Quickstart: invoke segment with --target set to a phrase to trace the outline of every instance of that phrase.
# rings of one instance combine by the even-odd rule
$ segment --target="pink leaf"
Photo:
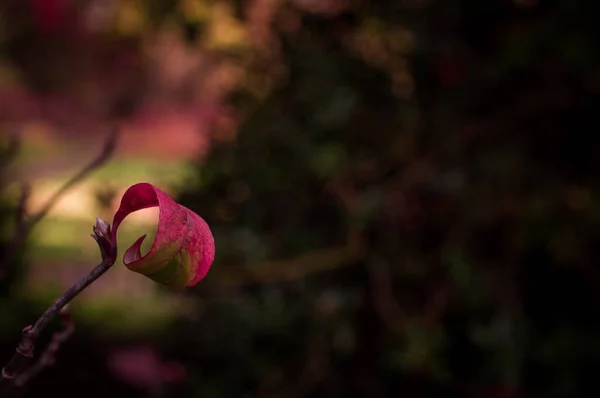
[[[124,264],[131,270],[142,274],[159,283],[174,287],[182,287],[195,285],[206,276],[214,259],[215,251],[214,239],[207,223],[199,216],[187,208],[174,202],[168,195],[151,184],[145,183],[140,183],[130,187],[123,196],[119,208],[115,214],[113,220],[112,246],[116,246],[116,239],[118,227],[127,216],[135,211],[158,206],[159,210],[159,219],[157,233],[151,248],[147,254],[141,256],[141,245],[146,235],[142,236],[125,251],[123,258]]]

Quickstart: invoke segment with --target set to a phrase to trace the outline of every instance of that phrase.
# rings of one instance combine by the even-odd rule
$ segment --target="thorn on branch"
[[[67,305],[61,309],[59,313],[62,325],[62,329],[54,333],[49,344],[40,356],[37,362],[17,377],[14,382],[16,387],[22,387],[26,385],[28,381],[36,376],[46,368],[51,366],[55,363],[57,354],[62,345],[74,332],[74,325]]]

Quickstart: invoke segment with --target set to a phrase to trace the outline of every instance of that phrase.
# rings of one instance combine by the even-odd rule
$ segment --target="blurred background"
[[[76,332],[61,346],[54,365],[29,382],[23,396],[150,397],[570,397],[597,396],[600,361],[600,179],[599,113],[600,109],[600,2],[593,0],[151,0],[5,0],[0,3],[0,131],[3,144],[1,221],[3,269],[0,278],[0,362],[9,361],[23,327],[33,322],[54,298],[99,262],[98,249],[89,234],[97,216],[110,220],[124,190],[140,181],[152,182],[207,220],[215,236],[218,255],[205,281],[181,293],[167,290],[118,264],[74,301],[71,310]],[[68,179],[96,156],[114,125],[121,132],[115,155],[63,196],[21,245],[14,245],[21,182],[32,185],[26,211],[32,215]],[[143,233],[155,233],[158,213],[148,209],[126,219],[119,237],[121,252]],[[39,339],[36,352],[41,352],[60,325],[57,321]],[[19,149],[9,137],[20,135]]]

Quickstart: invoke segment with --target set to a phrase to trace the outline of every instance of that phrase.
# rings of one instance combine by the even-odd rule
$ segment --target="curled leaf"
[[[126,250],[123,257],[124,264],[131,270],[142,274],[159,283],[173,287],[182,287],[195,285],[206,276],[214,259],[215,251],[214,239],[207,223],[197,214],[185,207],[176,203],[165,193],[149,183],[139,183],[130,187],[123,196],[118,211],[114,214],[113,222],[112,245],[116,247],[116,238],[119,225],[130,214],[136,211],[153,207],[159,207],[159,218],[156,236],[149,252],[142,256],[141,251],[141,245],[146,235],[141,236],[133,245]]]

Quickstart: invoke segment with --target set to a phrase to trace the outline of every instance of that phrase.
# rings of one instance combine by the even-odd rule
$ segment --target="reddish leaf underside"
[[[141,183],[131,186],[123,195],[120,206],[113,219],[112,245],[116,245],[117,230],[122,221],[130,214],[136,211],[153,207],[159,207],[159,218],[158,227],[155,239],[149,252],[142,257],[141,252],[141,245],[146,236],[142,236],[125,251],[123,258],[124,264],[131,270],[142,274],[159,283],[174,287],[182,287],[195,285],[206,276],[214,259],[215,251],[214,239],[207,223],[199,216],[187,208],[174,202],[167,194],[149,183]]]

